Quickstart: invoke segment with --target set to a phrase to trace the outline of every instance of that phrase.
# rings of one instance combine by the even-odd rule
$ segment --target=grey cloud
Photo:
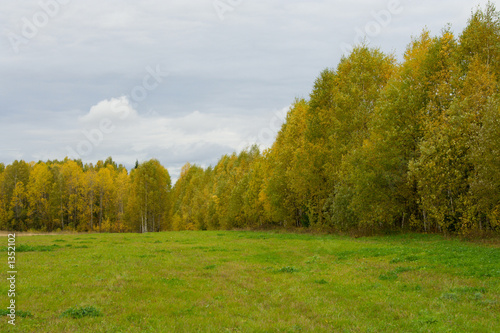
[[[4,2],[0,15],[0,162],[8,163],[17,158],[29,160],[63,158],[68,152],[66,146],[75,147],[87,137],[82,132],[97,129],[102,118],[109,118],[115,128],[84,158],[91,162],[112,155],[118,162],[132,166],[135,160],[156,157],[170,169],[178,171],[183,163],[189,161],[206,166],[225,153],[230,153],[249,140],[259,140],[259,134],[268,127],[276,112],[293,102],[295,97],[307,97],[315,78],[322,69],[336,66],[342,54],[341,43],[353,43],[358,26],[362,28],[373,19],[372,12],[385,9],[390,1],[337,1],[315,0],[243,1],[220,21],[211,0],[165,1],[150,0],[70,1],[15,55],[6,34],[13,32],[20,35],[24,18],[30,19],[40,8],[38,0]],[[412,35],[418,35],[426,25],[436,35],[449,22],[457,32],[464,28],[472,7],[486,1],[421,1],[399,0],[405,10],[392,18],[391,23],[371,39],[371,46],[380,46],[384,52],[396,52],[400,59]],[[158,65],[170,74],[158,87],[148,92],[145,100],[135,101],[130,97],[132,89],[141,85],[148,66],[154,67]],[[133,111],[128,119],[119,119],[109,110],[98,110],[111,100],[128,95]]]

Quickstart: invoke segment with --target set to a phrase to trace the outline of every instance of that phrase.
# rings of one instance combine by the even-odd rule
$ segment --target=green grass
[[[7,316],[0,325],[0,331],[19,332],[500,332],[500,247],[493,245],[480,245],[433,235],[397,235],[354,239],[340,236],[264,232],[207,231],[203,232],[175,232],[148,234],[93,234],[41,236],[17,236],[17,254],[16,307],[19,311],[15,328],[7,324]],[[8,300],[7,269],[0,276],[0,299],[6,309]]]

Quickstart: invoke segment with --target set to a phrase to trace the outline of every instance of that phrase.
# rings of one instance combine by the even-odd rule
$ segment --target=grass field
[[[500,332],[500,247],[492,245],[482,245],[447,239],[434,235],[407,235],[354,238],[336,236],[259,232],[206,231],[202,232],[175,232],[140,234],[102,234],[17,236],[17,262],[16,301],[18,313],[15,328],[7,324],[8,316],[1,317],[0,331],[5,332]],[[0,289],[2,309],[8,307],[7,252],[3,246],[4,260]],[[3,245],[7,246],[7,237],[3,237]]]

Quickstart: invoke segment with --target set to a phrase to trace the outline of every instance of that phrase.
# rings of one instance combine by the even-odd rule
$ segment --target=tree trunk
[[[102,223],[102,219],[103,213],[102,214],[103,209],[102,208],[103,194],[101,190],[100,197],[100,204],[99,221],[99,232],[101,232]]]
[[[93,229],[93,194],[92,192],[90,203],[90,225],[92,231]]]

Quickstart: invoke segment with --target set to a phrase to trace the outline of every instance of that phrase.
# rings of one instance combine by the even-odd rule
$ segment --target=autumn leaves
[[[439,232],[499,231],[500,225],[500,104],[498,79],[500,75],[500,16],[490,2],[486,7],[473,13],[464,31],[456,37],[448,28],[435,38],[425,31],[408,46],[401,63],[377,49],[360,46],[340,61],[336,69],[328,69],[320,73],[308,100],[300,99],[294,102],[271,149],[261,152],[254,146],[236,154],[223,156],[215,166],[206,169],[187,163],[173,189],[167,170],[155,160],[143,163],[129,173],[109,159],[94,166],[71,160],[32,164],[16,161],[5,169],[0,165],[0,215],[2,228],[49,230],[60,229],[115,231],[147,231],[201,229],[259,228],[264,226],[311,227],[336,231],[355,229],[373,230],[396,229]]]
[[[272,148],[261,155],[254,147],[238,155],[224,156],[216,166],[205,170],[190,165],[175,186],[174,209],[176,228],[211,228],[256,227],[266,224],[286,226],[312,226],[329,230],[368,229],[399,229],[425,231],[467,233],[474,230],[498,230],[500,209],[500,140],[498,86],[500,74],[500,18],[493,5],[489,3],[484,10],[479,9],[472,15],[465,30],[458,36],[445,28],[440,36],[432,37],[425,31],[409,45],[402,63],[398,64],[392,56],[364,46],[358,47],[333,70],[327,69],[317,79],[309,100],[296,100]]]

